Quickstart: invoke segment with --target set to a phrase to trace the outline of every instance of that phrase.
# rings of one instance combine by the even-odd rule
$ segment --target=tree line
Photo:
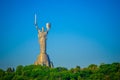
[[[99,65],[99,66],[95,64],[91,64],[87,67],[84,68],[80,68],[80,66],[76,66],[75,68],[68,69],[64,67],[60,67],[52,68],[46,66],[34,65],[30,65],[24,66],[20,65],[16,67],[16,71],[14,68],[7,68],[7,70],[0,69],[0,80],[120,80],[120,63],[104,64],[105,63]]]

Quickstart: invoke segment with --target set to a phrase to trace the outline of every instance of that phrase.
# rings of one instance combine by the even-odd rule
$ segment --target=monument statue
[[[50,61],[49,57],[46,52],[46,40],[47,38],[46,37],[50,28],[50,23],[46,23],[46,28],[47,28],[45,32],[44,27],[42,27],[42,30],[39,29],[37,24],[36,17],[36,13],[35,15],[35,25],[38,32],[38,37],[40,45],[40,53],[38,57],[36,62],[33,64],[38,65],[42,65],[46,66],[53,67],[53,63]]]

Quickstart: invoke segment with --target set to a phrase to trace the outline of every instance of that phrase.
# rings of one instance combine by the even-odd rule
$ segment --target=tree
[[[66,71],[67,71],[67,68],[62,67],[59,67],[55,68],[55,71],[59,72]]]
[[[80,69],[80,66],[76,66],[76,67],[69,70],[68,69],[63,67],[52,68],[46,67],[48,66],[32,65],[23,66],[21,65],[17,66],[16,70],[14,73],[14,69],[10,68],[10,67],[5,71],[1,69],[0,70],[0,80],[119,80],[120,78],[120,63],[113,63],[111,64],[102,64],[99,66],[98,66],[94,64],[89,65],[87,68]]]
[[[8,67],[6,71],[9,72],[14,72],[14,68],[9,67],[9,69]]]
[[[104,80],[104,75],[101,73],[95,73],[91,75],[90,75],[89,79],[92,80]]]
[[[1,69],[0,70],[0,80],[2,80],[5,74],[5,71]]]
[[[97,66],[98,65],[92,64],[88,66],[88,69],[93,70],[97,70],[98,69]]]
[[[110,72],[110,64],[103,64],[99,66],[99,72],[104,74],[105,75],[109,74]]]
[[[84,80],[80,77],[82,76],[78,76],[77,80]]]
[[[18,67],[17,65],[16,72],[17,75],[22,75],[23,71],[23,67],[24,66],[20,65]]]

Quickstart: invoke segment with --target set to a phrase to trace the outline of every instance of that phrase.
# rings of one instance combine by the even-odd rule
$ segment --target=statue
[[[46,49],[46,37],[50,28],[50,23],[46,23],[46,28],[47,28],[45,32],[44,27],[42,27],[42,30],[39,29],[37,23],[36,18],[36,14],[35,17],[35,25],[38,32],[38,37],[40,45],[40,55],[38,57],[37,62],[36,60],[35,65],[41,64],[39,65],[45,65],[51,67],[53,67],[52,61],[51,63],[48,55],[47,56]]]
[[[40,45],[40,49],[41,53],[45,53],[46,49],[46,38],[48,31],[48,27],[46,32],[45,30],[44,32],[44,28],[42,26],[42,31],[39,29],[37,25],[36,26],[36,27],[38,31],[38,36]],[[50,26],[48,22],[46,25],[46,26]]]

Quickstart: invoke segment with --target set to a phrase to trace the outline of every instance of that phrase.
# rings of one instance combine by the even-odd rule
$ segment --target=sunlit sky
[[[61,66],[63,67],[70,68],[75,67],[78,65],[81,67],[86,67],[90,64],[95,64],[99,65],[102,63],[107,63],[120,62],[120,1],[118,0],[0,0],[0,68],[5,69],[9,67],[15,67],[19,65],[28,65],[33,64],[36,60],[40,52],[40,47],[38,41],[38,34],[36,29],[34,25],[34,15],[36,12],[37,16],[37,22],[40,29],[43,25],[46,29],[45,24],[48,22],[52,23],[51,24],[51,28],[47,36],[47,53],[49,56],[55,67]]]

